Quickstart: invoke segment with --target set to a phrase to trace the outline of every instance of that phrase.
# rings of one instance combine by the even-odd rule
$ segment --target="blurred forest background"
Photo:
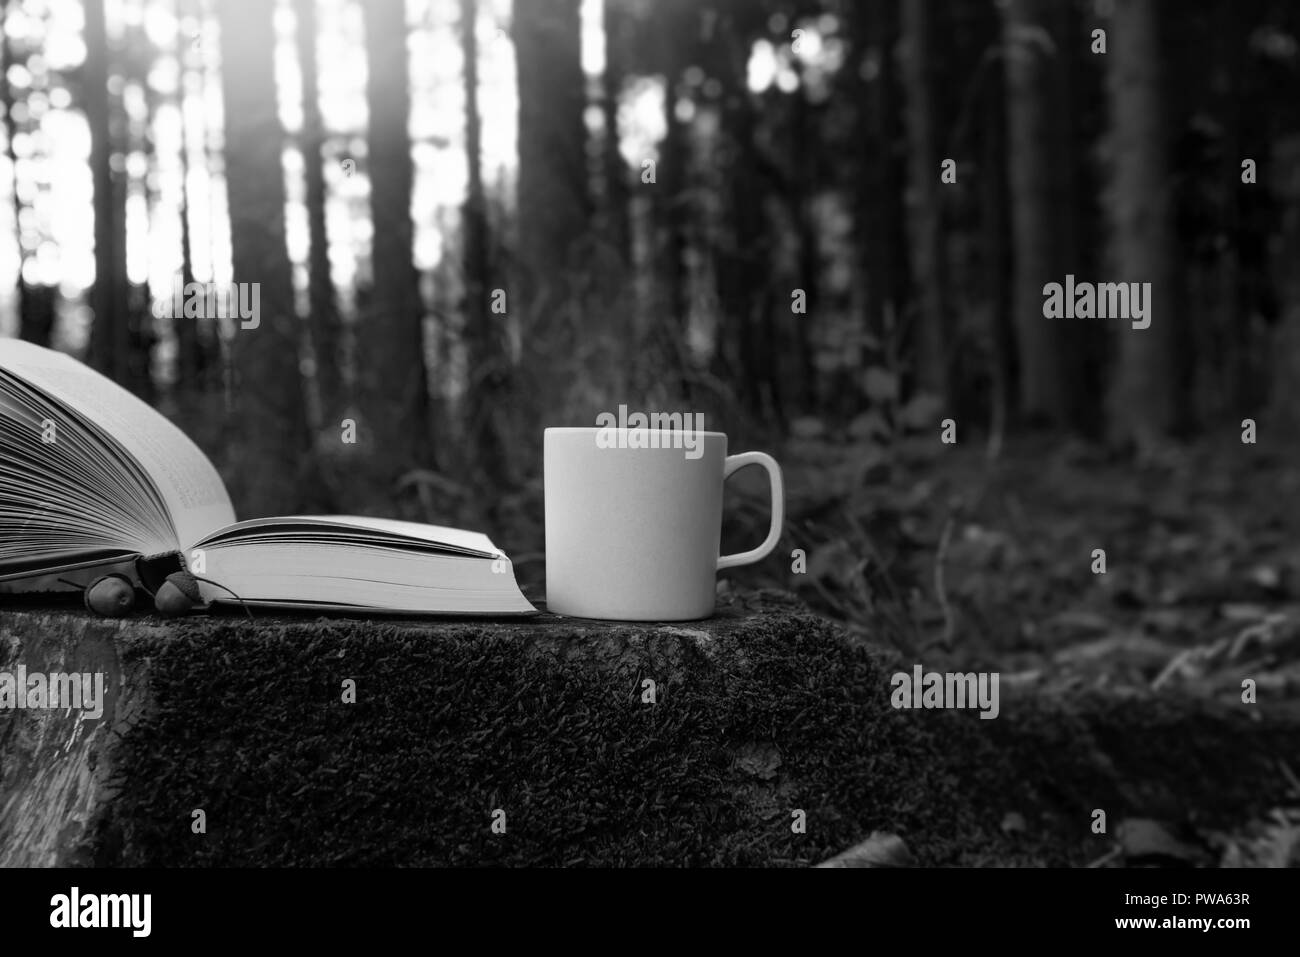
[[[1288,459],[1300,416],[1300,5],[1284,0],[450,0],[3,0],[3,153],[0,180],[0,331],[72,352],[164,411],[222,468],[241,518],[298,511],[376,512],[486,529],[535,580],[541,548],[540,432],[545,425],[591,425],[604,410],[700,411],[735,447],[774,450],[789,472],[789,546],[754,573],[758,581],[800,589],[823,610],[860,628],[883,619],[900,643],[981,634],[1006,649],[1060,613],[1085,636],[1105,631],[1117,610],[1146,632],[1203,626],[1139,616],[1219,583],[1237,598],[1289,596],[1300,475]],[[1071,273],[1081,282],[1152,282],[1152,327],[1136,331],[1123,319],[1044,319],[1043,286]],[[178,281],[260,283],[261,325],[154,315]],[[766,521],[764,493],[739,479],[725,535],[756,542]],[[1089,553],[1100,545],[1124,554],[1125,577],[1089,574]],[[1259,448],[1241,442],[1243,418],[1259,420]],[[957,446],[938,441],[945,418],[956,422]]]

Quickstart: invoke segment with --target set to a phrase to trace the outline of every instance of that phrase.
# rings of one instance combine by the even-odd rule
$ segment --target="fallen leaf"
[[[915,866],[914,860],[904,841],[899,836],[874,830],[866,840],[816,866],[820,868],[841,868],[910,867]]]
[[[1155,819],[1139,818],[1128,818],[1121,821],[1116,828],[1116,837],[1129,864],[1175,864],[1192,865],[1208,863],[1208,856],[1206,851],[1175,836],[1168,827]]]

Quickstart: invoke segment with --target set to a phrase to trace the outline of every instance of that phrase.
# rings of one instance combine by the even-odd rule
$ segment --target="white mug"
[[[781,469],[772,457],[759,451],[728,456],[725,433],[684,430],[597,428],[547,428],[544,437],[544,461],[547,609],[559,615],[612,620],[673,621],[707,618],[714,612],[716,571],[760,561],[774,549],[783,529],[784,497]],[[739,468],[757,464],[767,471],[771,489],[771,521],[766,539],[756,549],[720,557],[723,481]]]

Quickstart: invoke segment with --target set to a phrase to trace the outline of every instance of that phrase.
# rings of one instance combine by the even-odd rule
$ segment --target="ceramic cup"
[[[707,618],[714,611],[716,571],[760,561],[774,549],[782,531],[784,507],[782,472],[773,457],[759,451],[727,455],[727,436],[720,432],[623,428],[551,428],[544,431],[544,455],[547,609],[555,614],[596,619],[670,621]],[[733,555],[719,556],[724,482],[734,471],[753,464],[767,470],[771,491],[771,520],[767,537],[759,547]]]

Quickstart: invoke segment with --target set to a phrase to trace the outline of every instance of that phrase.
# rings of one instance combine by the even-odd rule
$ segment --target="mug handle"
[[[726,457],[724,465],[724,480],[743,467],[754,465],[762,466],[768,472],[771,494],[771,520],[768,534],[762,545],[744,552],[718,557],[716,570],[755,563],[763,559],[774,549],[782,533],[784,517],[784,493],[782,473],[779,465],[771,456],[762,452],[752,451]]]

